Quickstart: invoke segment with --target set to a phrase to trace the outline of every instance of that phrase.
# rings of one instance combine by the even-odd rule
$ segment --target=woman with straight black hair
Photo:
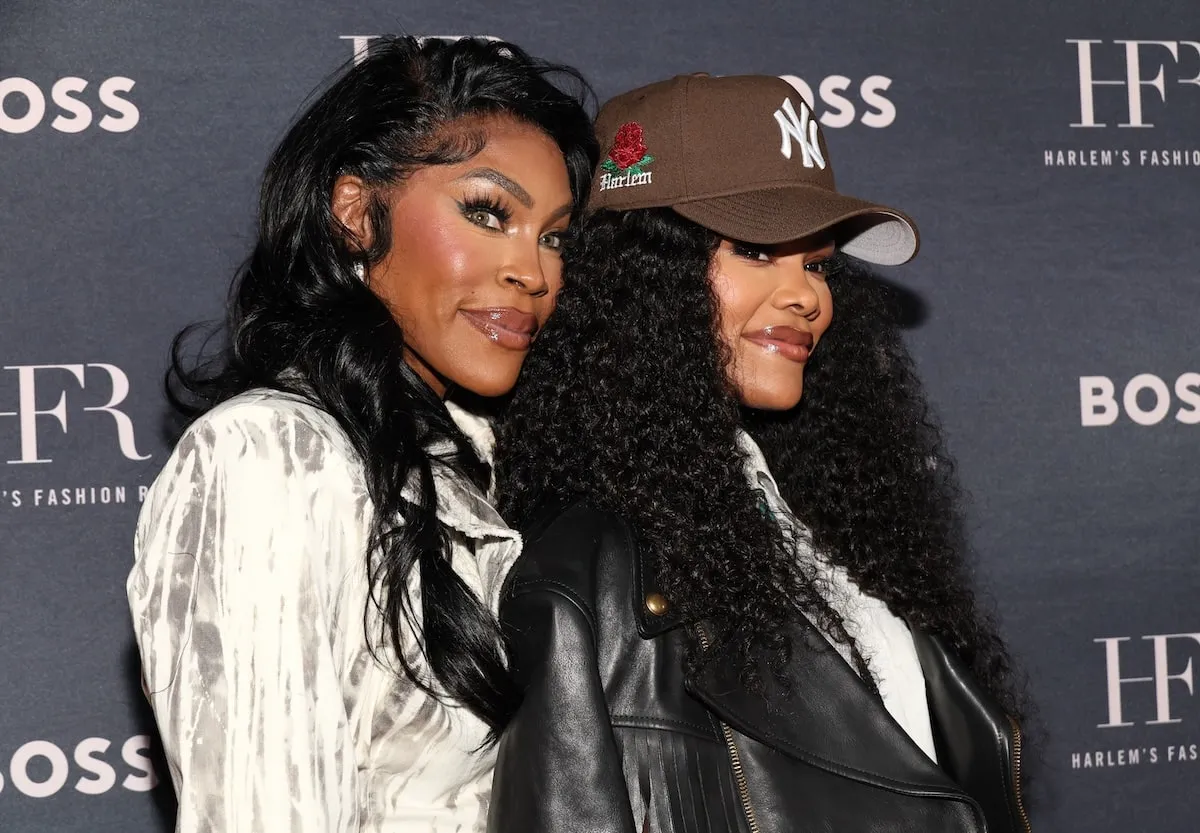
[[[403,39],[374,40],[369,56],[340,76],[297,120],[269,162],[262,189],[257,244],[235,283],[228,316],[229,346],[215,361],[190,367],[177,338],[169,387],[177,406],[194,419],[150,491],[140,516],[128,591],[145,677],[179,802],[179,833],[250,831],[422,833],[479,829],[483,822],[494,759],[492,740],[516,699],[495,617],[500,586],[521,545],[489,503],[491,435],[488,423],[450,402],[453,396],[493,397],[510,391],[531,343],[551,313],[560,283],[561,257],[596,160],[595,139],[580,98],[554,83],[557,76],[585,89],[575,72],[538,61],[510,43]]]
[[[524,534],[524,552],[510,574],[499,608],[524,699],[502,736],[488,821],[492,833],[1022,833],[1029,827],[1021,797],[1023,699],[997,628],[977,598],[965,555],[953,468],[887,304],[863,262],[897,266],[917,254],[917,226],[901,212],[838,192],[826,141],[807,102],[781,78],[682,76],[623,94],[602,107],[596,129],[605,150],[556,312],[524,368],[500,436],[497,466],[501,513]]]

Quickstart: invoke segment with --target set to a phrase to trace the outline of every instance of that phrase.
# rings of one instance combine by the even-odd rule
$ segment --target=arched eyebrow
[[[534,201],[531,195],[519,184],[495,169],[487,167],[472,170],[457,178],[457,181],[472,179],[482,179],[490,182],[500,187],[509,193],[519,202],[528,209],[533,207]]]
[[[549,219],[550,223],[556,221],[564,217],[571,215],[575,207],[572,203],[567,203],[562,206],[552,213]]]

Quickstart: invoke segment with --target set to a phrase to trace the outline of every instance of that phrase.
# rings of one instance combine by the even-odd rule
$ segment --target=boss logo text
[[[1189,372],[1181,375],[1174,381],[1173,390],[1161,377],[1147,373],[1136,375],[1124,387],[1118,403],[1115,381],[1105,376],[1081,376],[1079,382],[1081,424],[1086,427],[1110,426],[1116,422],[1122,410],[1135,423],[1146,426],[1157,425],[1170,415],[1175,399],[1181,404],[1174,412],[1174,420],[1190,425],[1200,423],[1200,373]]]
[[[136,127],[140,119],[138,107],[127,96],[136,85],[132,79],[118,76],[109,78],[94,86],[87,79],[71,76],[56,80],[47,92],[32,80],[20,77],[0,78],[0,132],[18,134],[30,132],[47,120],[52,104],[56,113],[49,122],[50,128],[63,133],[80,133],[94,124],[102,130],[114,133],[128,132]],[[96,119],[97,108],[102,114]]]
[[[849,92],[854,84],[851,78],[840,75],[833,75],[823,78],[817,88],[818,97],[814,97],[813,88],[798,76],[784,74],[783,79],[799,92],[804,101],[815,109],[820,102],[825,107],[819,117],[820,124],[829,128],[842,128],[853,124],[857,118],[863,125],[874,128],[885,128],[895,121],[897,112],[894,103],[883,95],[891,87],[892,79],[882,75],[870,75],[857,85],[857,97],[865,107],[860,114]]]
[[[34,740],[21,745],[12,755],[8,770],[12,789],[30,798],[49,798],[62,790],[71,779],[72,766],[66,752],[56,744],[45,740]],[[101,795],[118,786],[118,770],[107,760],[113,743],[108,738],[88,737],[75,746],[72,757],[77,771],[83,773],[74,781],[74,790],[89,795]],[[123,789],[136,792],[149,792],[159,783],[149,754],[152,740],[146,734],[127,738],[120,747],[119,756],[128,771],[119,782]],[[8,786],[0,775],[0,793]]]

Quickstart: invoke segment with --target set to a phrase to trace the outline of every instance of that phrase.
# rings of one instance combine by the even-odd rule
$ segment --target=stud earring
[[[364,262],[360,261],[356,261],[353,266],[353,271],[355,275],[361,282],[366,283],[366,270]]]

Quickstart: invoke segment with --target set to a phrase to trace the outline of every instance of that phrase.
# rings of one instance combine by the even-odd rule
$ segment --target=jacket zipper
[[[761,833],[750,799],[749,792],[739,752],[735,743],[732,730],[725,722],[718,720],[726,743],[732,769],[742,805],[751,833]],[[710,646],[709,639],[702,625],[697,624],[697,631],[703,650],[707,653]]]
[[[1012,727],[1014,740],[1013,749],[1013,761],[1014,791],[1018,813],[1025,833],[1032,833],[1030,822],[1023,801],[1021,786],[1021,769],[1022,735],[1021,730],[1016,720],[1009,716],[1009,720]]]

